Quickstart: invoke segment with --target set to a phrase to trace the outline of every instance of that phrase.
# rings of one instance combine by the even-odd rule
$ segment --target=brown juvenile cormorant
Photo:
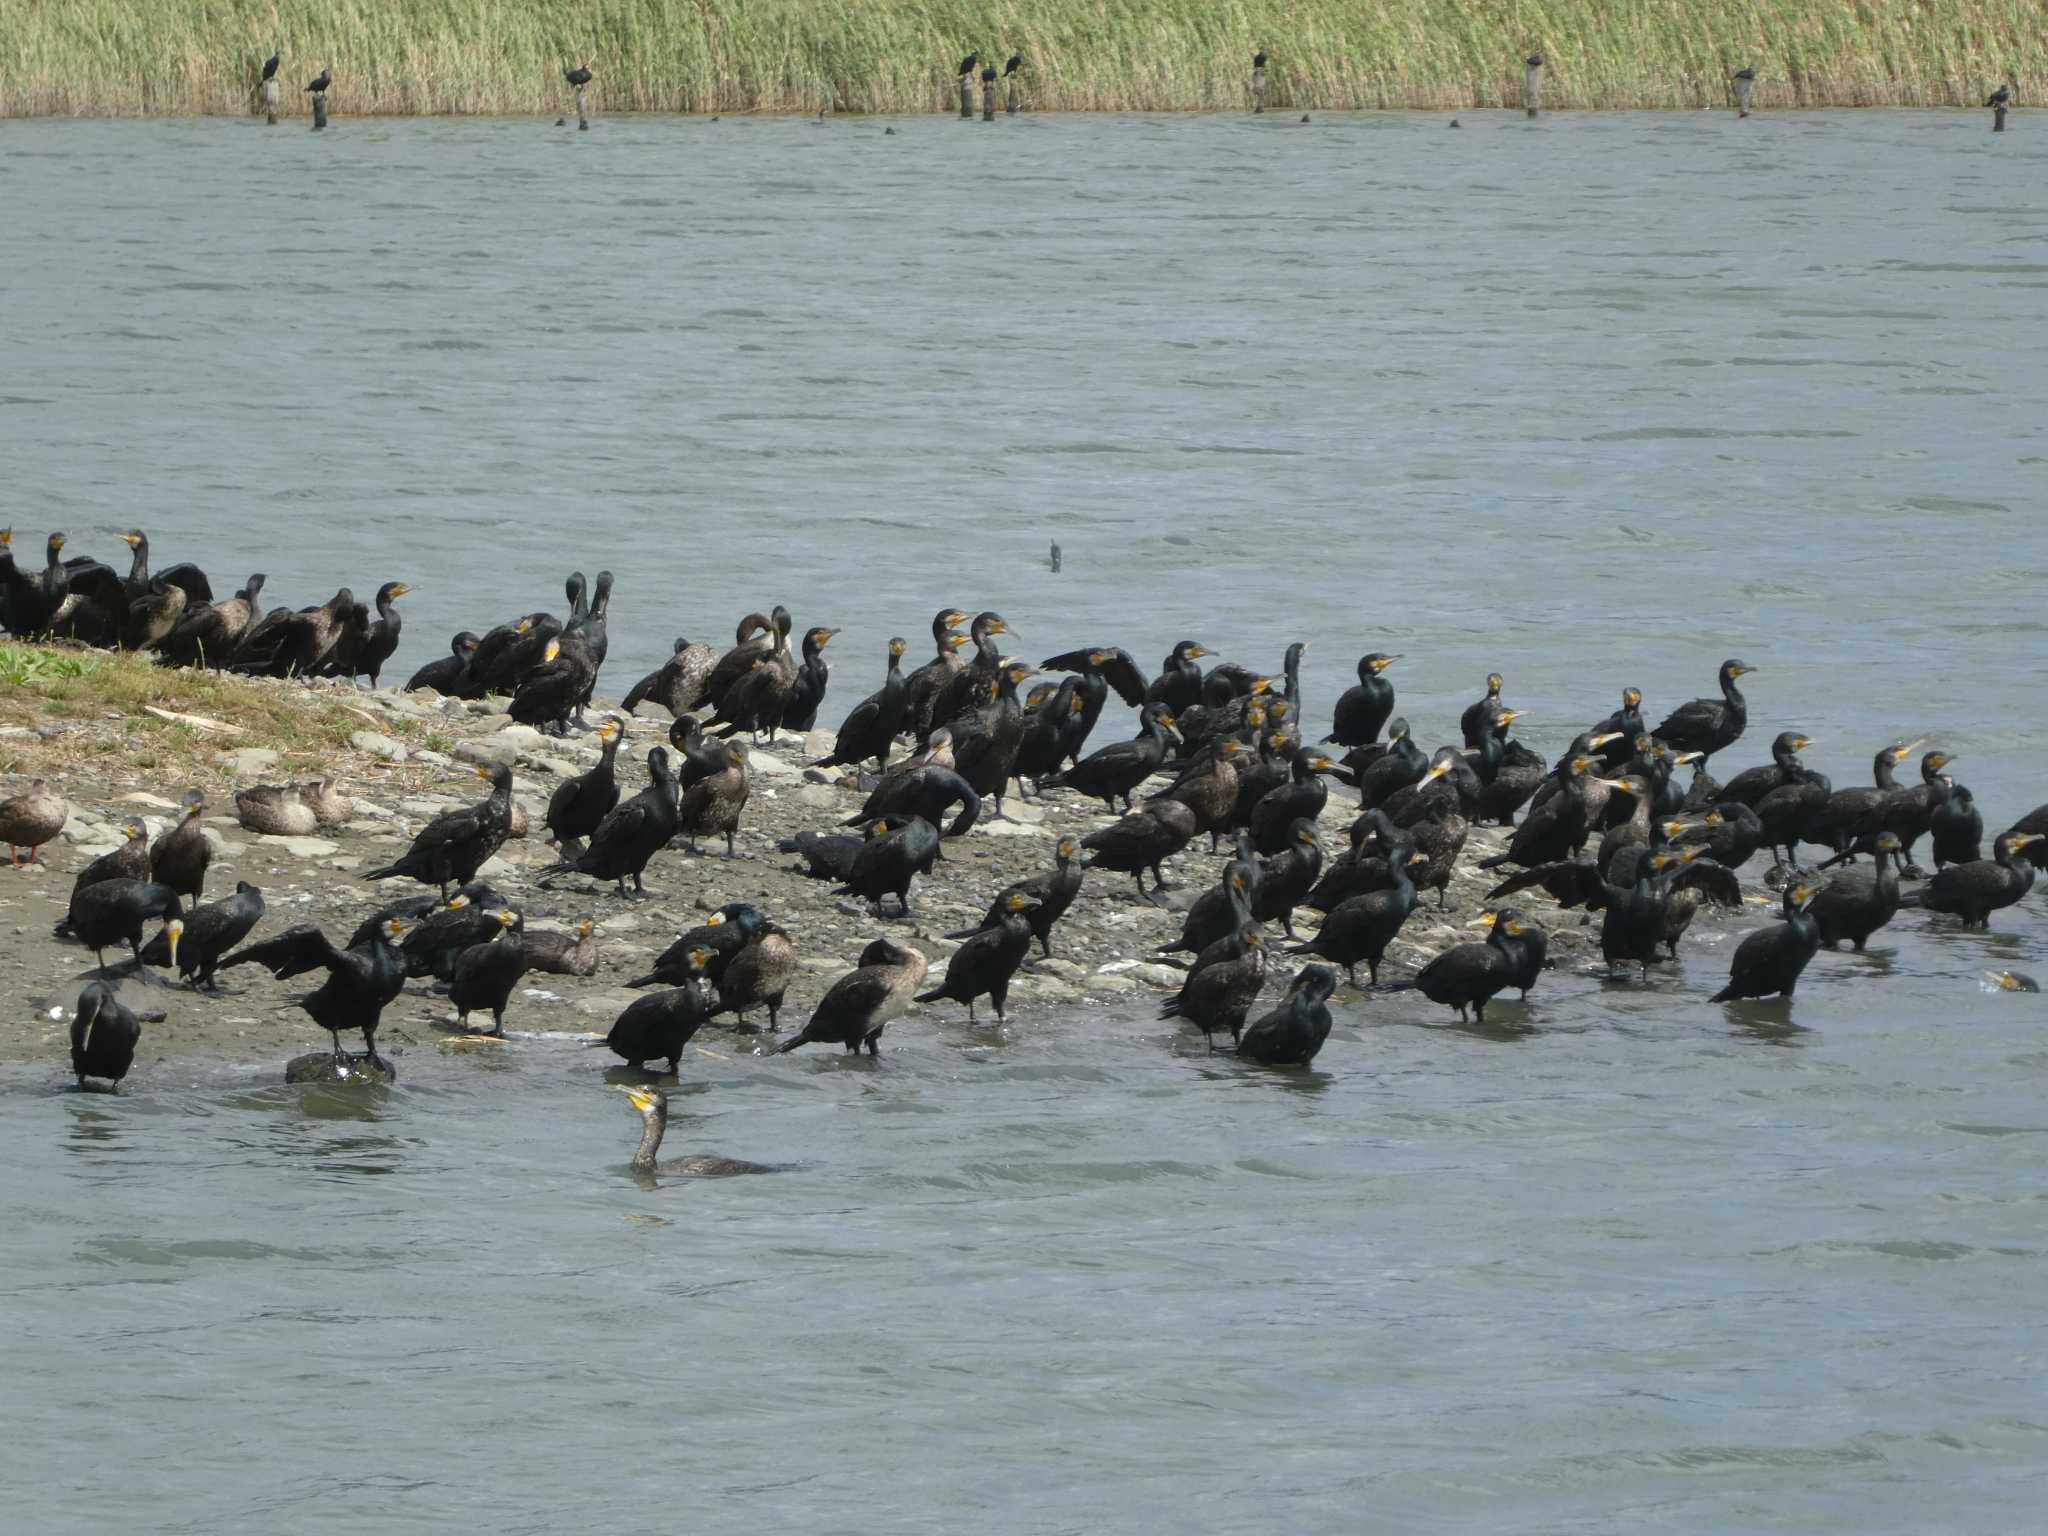
[[[534,971],[581,977],[594,975],[597,968],[596,924],[593,919],[583,918],[568,931],[538,930],[526,933],[529,968]]]
[[[260,889],[247,881],[238,882],[234,896],[196,907],[183,918],[175,947],[169,924],[144,946],[137,957],[141,964],[175,969],[191,988],[220,992],[216,972],[223,956],[248,937],[265,912],[265,903]]]
[[[1789,1000],[1793,996],[1798,979],[1820,946],[1820,929],[1809,908],[1818,893],[1817,885],[1794,881],[1782,895],[1783,922],[1751,933],[1740,942],[1731,960],[1730,981],[1710,1001],[1723,1002],[1780,995]]]
[[[798,956],[788,931],[770,921],[725,964],[723,974],[717,979],[718,1002],[708,1011],[710,1019],[726,1012],[734,1013],[737,1028],[747,1032],[756,1028],[746,1023],[746,1013],[760,1006],[768,1010],[770,1032],[779,1030],[779,1014],[786,991],[797,970]]]
[[[1183,1018],[1200,1027],[1211,1050],[1215,1031],[1228,1029],[1235,1044],[1240,1038],[1246,1014],[1263,987],[1268,965],[1265,941],[1256,925],[1249,923],[1205,949],[1194,962],[1177,995],[1161,1004],[1161,1019]]]
[[[1352,748],[1367,746],[1377,741],[1381,731],[1393,714],[1395,695],[1393,687],[1382,675],[1401,656],[1375,652],[1362,656],[1357,665],[1358,683],[1341,694],[1335,705],[1331,733],[1323,739]]]
[[[449,991],[450,1001],[457,1011],[459,1027],[467,1028],[470,1011],[490,1010],[493,1020],[490,1035],[503,1036],[503,1016],[514,988],[528,971],[528,958],[521,914],[503,907],[491,915],[501,929],[494,939],[465,948],[454,960]]]
[[[149,837],[146,825],[141,818],[130,816],[121,825],[128,838],[120,847],[91,859],[75,876],[69,899],[74,902],[80,892],[95,884],[110,880],[147,881],[149,876]],[[53,931],[56,938],[73,936],[68,907],[67,916],[56,923]]]
[[[500,849],[510,834],[513,775],[510,765],[495,763],[476,767],[477,775],[492,782],[491,794],[480,804],[439,813],[415,836],[406,854],[394,864],[366,873],[364,880],[379,880],[401,875],[439,888],[445,901],[449,886],[473,881],[479,868]]]
[[[780,1046],[779,1053],[787,1053],[809,1043],[836,1043],[854,1055],[865,1045],[871,1057],[879,1054],[879,1038],[886,1024],[907,1010],[927,975],[928,961],[920,951],[884,938],[872,941],[861,954],[856,968],[836,981],[821,1000],[800,1033]]]
[[[1652,734],[1676,751],[1699,751],[1706,759],[1739,739],[1746,726],[1746,702],[1735,681],[1755,670],[1737,659],[1724,661],[1718,673],[1723,697],[1719,700],[1699,698],[1678,707]]]
[[[1336,975],[1327,967],[1311,964],[1294,979],[1281,1005],[1244,1028],[1237,1046],[1237,1054],[1270,1065],[1307,1065],[1318,1055],[1333,1026],[1327,1002],[1336,987]]]
[[[716,706],[723,703],[726,693],[761,660],[772,652],[778,642],[778,634],[769,615],[753,611],[740,620],[735,631],[735,644],[717,660],[705,682],[699,702]]]
[[[1260,862],[1240,834],[1239,856],[1227,862],[1217,884],[1197,898],[1184,915],[1180,936],[1174,943],[1161,945],[1156,952],[1163,957],[1183,952],[1197,957],[1212,944],[1235,933],[1253,921],[1252,902],[1262,875]]]
[[[655,703],[668,710],[672,717],[685,715],[702,701],[712,672],[720,658],[712,647],[679,636],[675,639],[672,656],[660,668],[637,681],[624,697],[621,708],[629,714],[643,701]]]
[[[721,981],[729,961],[766,928],[768,916],[750,903],[736,902],[724,905],[709,915],[705,922],[685,931],[657,958],[649,972],[627,983],[629,987],[637,988],[658,983],[671,986],[678,985],[695,965],[691,958],[693,952],[702,951],[701,971],[707,981],[714,983]]]
[[[689,786],[683,793],[677,811],[677,828],[691,854],[699,853],[697,838],[723,836],[729,858],[737,857],[735,838],[737,826],[750,794],[746,745],[738,741],[722,742],[723,763],[719,770]]]
[[[201,818],[208,806],[203,794],[195,789],[183,794],[180,819],[156,840],[151,850],[151,879],[168,886],[194,901],[202,898],[206,873],[212,857],[212,847],[206,838]]]
[[[40,848],[58,836],[68,818],[69,810],[65,800],[49,792],[45,779],[34,779],[22,793],[0,800],[0,840],[8,845],[10,867],[18,868],[41,862]],[[29,851],[26,860],[21,857],[22,849]]]
[[[1964,927],[1988,928],[1989,913],[2014,905],[2030,891],[2035,881],[2034,851],[2048,839],[2048,834],[2012,831],[2001,835],[1994,846],[1994,858],[1949,866],[1936,873],[1921,890],[1903,896],[1901,904],[1961,917]]]
[[[1012,891],[1001,899],[1004,915],[998,926],[977,931],[951,955],[942,984],[916,996],[919,1003],[947,999],[967,1004],[970,1022],[976,1021],[975,1001],[984,994],[990,998],[999,1022],[1006,1020],[1005,1005],[1010,982],[1030,950],[1033,936],[1028,917],[1039,904],[1037,898],[1022,891]]]

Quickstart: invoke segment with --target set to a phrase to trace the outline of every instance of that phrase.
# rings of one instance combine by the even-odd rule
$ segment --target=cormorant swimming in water
[[[1307,1065],[1318,1054],[1333,1025],[1326,1001],[1337,986],[1335,974],[1326,966],[1310,965],[1292,983],[1282,1004],[1245,1028],[1237,1046],[1238,1054],[1271,1065]]]
[[[636,1086],[623,1090],[628,1100],[643,1118],[643,1135],[631,1163],[634,1174],[649,1183],[657,1173],[685,1177],[718,1177],[777,1172],[775,1167],[735,1159],[706,1155],[689,1155],[658,1164],[657,1154],[665,1134],[669,1112],[667,1095],[661,1088]]]

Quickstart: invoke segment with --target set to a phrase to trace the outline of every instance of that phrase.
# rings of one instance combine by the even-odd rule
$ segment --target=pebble
[[[455,764],[455,760],[446,754],[423,748],[414,748],[411,756],[418,761],[442,769],[452,768]]]
[[[525,759],[528,766],[561,778],[574,777],[581,771],[576,765],[555,757],[530,756]]]
[[[203,827],[202,836],[216,858],[234,858],[247,851],[247,845],[230,840],[211,827]]]
[[[297,857],[307,858],[332,856],[339,853],[339,845],[321,838],[270,834],[263,834],[258,837],[258,843],[268,846],[280,847]]]
[[[999,819],[981,821],[976,829],[995,837],[1039,837],[1047,835],[1044,826]]]
[[[800,770],[792,764],[763,750],[750,751],[748,762],[749,776],[753,778],[789,778],[799,776]]]
[[[236,778],[245,780],[258,778],[275,770],[281,762],[280,754],[274,750],[259,748],[245,748],[222,755],[221,762]]]
[[[514,765],[517,761],[521,751],[520,743],[496,735],[480,740],[466,741],[456,744],[453,756],[463,761],[483,765]]]
[[[807,807],[824,809],[837,808],[841,803],[841,798],[837,791],[818,784],[807,784],[794,792],[792,798],[798,803]]]
[[[116,797],[119,803],[139,805],[166,810],[178,810],[178,803],[146,792],[137,791],[124,794]]]
[[[407,761],[408,753],[405,747],[390,737],[378,732],[360,730],[352,733],[349,739],[351,746],[357,750],[386,761],[395,762]]]

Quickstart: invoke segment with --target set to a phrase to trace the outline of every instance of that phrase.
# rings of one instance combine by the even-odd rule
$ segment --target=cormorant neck
[[[651,1171],[655,1165],[657,1152],[665,1134],[666,1107],[658,1104],[653,1110],[643,1115],[643,1135],[630,1165],[637,1171]]]

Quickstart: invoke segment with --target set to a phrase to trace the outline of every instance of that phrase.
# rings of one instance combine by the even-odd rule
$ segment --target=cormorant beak
[[[1440,762],[1432,765],[1423,776],[1418,787],[1425,785],[1445,775],[1449,770],[1448,763]]]
[[[1384,655],[1374,663],[1374,669],[1376,673],[1384,671],[1395,662],[1403,658],[1399,653],[1394,655]]]
[[[1594,735],[1589,738],[1589,746],[1596,748],[1601,747],[1621,738],[1622,732],[1607,732]]]
[[[1895,763],[1900,763],[1906,760],[1916,748],[1924,742],[1924,737],[1909,743],[1898,746],[1892,749],[1892,758]]]
[[[177,960],[177,953],[184,926],[181,920],[173,919],[165,927],[171,965],[175,967]]]
[[[140,544],[141,536],[138,532],[128,532],[120,535],[124,543],[133,548]]]
[[[654,1110],[657,1102],[651,1093],[640,1087],[621,1087],[619,1091],[623,1092],[632,1106],[644,1115],[651,1114]]]
[[[66,537],[61,533],[52,535],[48,541],[52,549],[61,550],[67,543]]]
[[[523,618],[515,624],[515,633],[522,635],[529,632],[533,626],[530,619]]]
[[[388,941],[396,942],[405,932],[405,925],[402,919],[393,917],[386,920],[384,930]]]
[[[1524,717],[1525,711],[1511,710],[1501,710],[1496,717],[1496,724],[1510,724]]]
[[[484,765],[480,764],[474,768],[475,776],[488,780],[492,777],[490,769]]]
[[[1204,658],[1209,654],[1203,646],[1196,644],[1189,649],[1186,654],[1189,658],[1194,659]]]
[[[1673,758],[1674,764],[1681,765],[1701,760],[1704,754],[1696,750],[1677,753]]]
[[[706,969],[713,958],[712,952],[704,947],[695,948],[690,952],[689,959],[694,967],[700,969]]]
[[[448,910],[457,910],[465,908],[470,905],[470,898],[465,894],[459,892],[447,901],[446,906]]]
[[[1483,913],[1468,926],[1491,930],[1498,921],[1498,912],[1488,911]]]
[[[1412,852],[1406,862],[1411,867],[1428,863],[1431,856],[1424,852],[1418,850]]]
[[[1618,789],[1633,793],[1635,786],[1625,779],[1605,779],[1597,778],[1593,781],[1602,784],[1612,789]]]
[[[579,938],[587,938],[593,933],[595,926],[594,921],[590,919],[584,919],[578,923],[575,930]]]
[[[1270,692],[1271,688],[1270,678],[1258,678],[1251,684],[1250,692],[1255,695],[1262,695]]]
[[[1796,739],[1794,743],[1794,751],[1803,751],[1816,744],[1813,738],[1802,736]]]
[[[726,920],[726,915],[722,912],[715,912],[707,919],[707,926],[721,926]]]

